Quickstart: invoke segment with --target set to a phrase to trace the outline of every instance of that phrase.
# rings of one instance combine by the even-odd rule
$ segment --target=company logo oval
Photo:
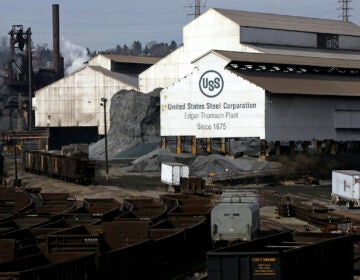
[[[209,70],[202,74],[199,81],[199,86],[200,90],[205,96],[210,97],[215,97],[219,95],[222,91],[224,86],[224,82],[222,76],[218,72],[213,70]]]

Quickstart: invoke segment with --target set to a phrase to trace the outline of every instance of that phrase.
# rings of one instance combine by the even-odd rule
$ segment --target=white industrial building
[[[127,73],[134,62],[119,61],[113,57],[101,55],[92,59],[86,68],[38,91],[34,99],[36,126],[45,127],[94,127],[103,133],[103,109],[100,105],[100,100],[103,96],[110,101],[113,94],[122,89],[136,89],[147,94],[157,88],[163,88],[161,95],[161,133],[164,147],[169,137],[177,137],[177,152],[181,150],[181,138],[191,137],[194,153],[200,141],[209,152],[212,143],[217,142],[224,153],[233,138],[254,137],[261,139],[264,147],[266,142],[301,141],[316,143],[360,140],[360,75],[360,27],[350,22],[219,9],[210,9],[183,28],[183,45],[159,61],[136,61],[135,65],[144,65],[142,71]]]
[[[193,61],[211,50],[222,50],[251,53],[282,54],[297,56],[302,56],[356,60],[359,59],[360,41],[360,30],[358,26],[350,22],[291,16],[220,9],[209,9],[209,10],[191,22],[183,28],[183,45],[173,52],[143,72],[139,76],[139,87],[141,92],[150,92],[155,88],[166,87],[188,75],[194,69]]]
[[[98,134],[104,134],[104,108],[100,105],[102,97],[108,100],[106,113],[108,121],[112,95],[121,90],[138,90],[138,74],[146,69],[160,59],[156,58],[112,55],[107,55],[99,54],[88,61],[87,65],[83,68],[37,91],[33,100],[33,105],[35,112],[35,127],[46,127],[55,132],[55,131],[62,127],[62,131],[54,134],[59,138],[59,134],[66,134],[70,141],[71,136],[76,132],[79,136],[88,134],[92,134],[97,140]]]
[[[350,22],[217,9],[211,9],[183,28],[183,46],[140,74],[139,87],[143,92],[151,91],[155,87],[163,87],[161,94],[161,133],[165,147],[166,137],[176,136],[178,142],[185,137],[192,137],[194,149],[201,143],[206,142],[208,150],[211,141],[220,143],[221,150],[225,153],[231,138],[256,137],[266,142],[295,141],[306,141],[317,144],[325,140],[332,143],[336,141],[360,141],[360,101],[360,27]]]

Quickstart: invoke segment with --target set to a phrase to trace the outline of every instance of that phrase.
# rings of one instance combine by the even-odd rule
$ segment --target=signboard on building
[[[161,92],[161,136],[195,136],[199,138],[242,137],[259,137],[263,139],[265,135],[265,91],[236,75],[224,69],[212,69],[199,69],[172,86],[165,89]]]

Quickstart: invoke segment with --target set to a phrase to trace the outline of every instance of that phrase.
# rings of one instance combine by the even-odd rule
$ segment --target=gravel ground
[[[167,193],[165,185],[160,181],[160,172],[142,173],[127,172],[128,161],[110,161],[109,168],[109,180],[106,182],[105,166],[104,162],[98,160],[96,174],[94,183],[88,186],[79,185],[48,177],[24,172],[20,160],[18,160],[18,178],[22,180],[22,187],[37,187],[41,188],[42,192],[66,192],[75,195],[77,199],[81,201],[85,198],[114,198],[120,202],[125,198],[131,196],[143,196],[156,197]],[[267,185],[255,185],[249,186],[259,190],[261,194],[261,206],[275,206],[277,197],[271,194],[278,194],[283,195],[292,194],[327,205],[331,205],[331,181],[324,181],[319,185]],[[5,155],[4,172],[8,175],[4,178],[8,185],[11,185],[15,175],[14,159]],[[345,209],[345,206],[341,205],[337,208]],[[248,184],[245,188],[249,188]]]
[[[165,186],[161,183],[159,174],[135,174],[127,175],[123,170],[123,163],[116,163],[110,164],[109,173],[109,181],[106,181],[104,164],[100,162],[96,174],[96,179],[93,184],[86,186],[76,184],[67,182],[57,179],[35,174],[24,172],[21,161],[18,159],[18,177],[22,182],[22,187],[41,188],[41,191],[45,193],[61,193],[65,192],[75,195],[77,200],[81,201],[86,198],[113,198],[121,202],[125,198],[131,196],[147,196],[156,198],[160,195],[165,194],[166,190]],[[5,156],[4,171],[6,175],[4,179],[7,185],[11,185],[15,177],[14,159],[8,156]]]

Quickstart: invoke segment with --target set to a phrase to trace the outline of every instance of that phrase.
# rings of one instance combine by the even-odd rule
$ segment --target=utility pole
[[[106,174],[106,181],[110,180],[109,179],[108,164],[108,153],[107,136],[107,126],[106,109],[106,105],[107,99],[103,97],[102,99],[101,97],[101,102],[103,102],[99,104],[104,107],[104,131],[105,149],[105,156]]]
[[[350,0],[338,0],[339,3],[342,3],[342,6],[338,8],[338,10],[342,10],[342,21],[348,22],[350,17],[349,12],[352,8],[350,8],[349,3],[352,1]]]
[[[201,0],[195,0],[195,17],[196,19],[199,15],[200,17],[201,12],[200,14],[200,8]]]
[[[32,129],[32,95],[33,97],[32,88],[32,59],[31,40],[31,28],[28,28],[27,33],[26,31],[27,37],[27,46],[28,66],[28,112],[28,131],[31,131]]]

